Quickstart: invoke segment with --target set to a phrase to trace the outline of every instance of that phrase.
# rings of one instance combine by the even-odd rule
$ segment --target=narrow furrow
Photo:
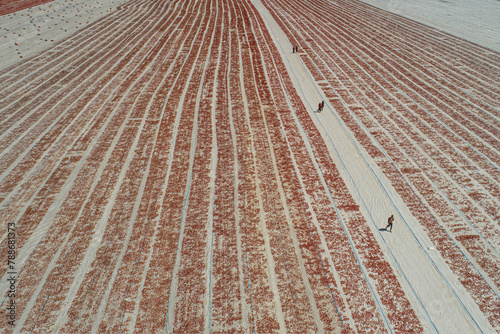
[[[247,307],[242,297],[244,280],[241,245],[241,235],[238,228],[236,219],[237,215],[237,174],[235,137],[232,110],[238,108],[239,103],[231,104],[233,90],[239,90],[239,50],[236,22],[237,18],[232,4],[227,1],[224,5],[224,24],[226,28],[223,32],[220,49],[230,51],[220,53],[220,63],[217,74],[216,109],[215,113],[217,146],[217,164],[215,172],[215,208],[213,218],[213,247],[212,294],[210,302],[210,314],[209,330],[213,333],[241,332],[248,331]]]
[[[195,111],[195,147],[189,193],[186,197],[184,223],[184,236],[177,249],[179,262],[174,270],[177,276],[176,289],[173,283],[168,297],[176,303],[169,302],[168,309],[173,315],[167,314],[167,333],[170,328],[174,332],[195,333],[204,332],[207,314],[205,305],[209,288],[206,284],[206,268],[210,266],[209,256],[211,249],[211,244],[209,240],[210,231],[209,227],[212,218],[209,214],[211,189],[210,188],[213,136],[212,113],[214,109],[214,97],[216,88],[215,79],[219,61],[221,34],[223,29],[220,3],[211,2],[211,6],[207,13],[210,17],[210,23],[207,29],[207,33],[204,37],[205,45],[201,47],[211,51],[207,55],[202,51],[201,65],[204,65],[203,73],[194,72],[191,80],[196,80],[201,73],[201,84],[196,100],[189,101]],[[168,322],[171,318],[172,325]],[[176,290],[175,294],[171,291]]]
[[[246,270],[246,283],[245,287],[246,303],[251,306],[249,320],[253,331],[262,332],[268,332],[277,330],[281,327],[277,320],[274,297],[270,284],[271,267],[269,268],[268,260],[265,255],[265,242],[261,226],[261,209],[259,203],[256,181],[256,172],[254,168],[254,158],[252,150],[251,133],[247,121],[247,104],[233,110],[238,148],[238,162],[239,170],[238,175],[239,181],[238,198],[240,219],[239,220],[239,228],[243,236],[242,241],[244,245]],[[239,35],[242,48],[240,64],[243,68],[248,62],[247,54],[248,46],[242,35]],[[240,74],[245,72],[240,69]],[[243,99],[238,99],[240,104]],[[244,87],[242,82],[240,87]]]

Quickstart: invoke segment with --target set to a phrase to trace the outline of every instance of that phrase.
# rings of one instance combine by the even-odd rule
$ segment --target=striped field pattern
[[[370,224],[370,219],[332,158],[326,141],[292,79],[260,9],[266,9],[292,45],[299,45],[298,57],[358,146],[387,178],[461,286],[450,285],[478,332],[488,327],[500,332],[500,84],[500,57],[498,53],[356,1],[296,0],[132,0],[38,55],[26,58],[0,72],[0,255],[9,252],[8,223],[15,224],[16,273],[15,325],[8,325],[9,267],[0,265],[2,301],[0,333],[243,333],[334,333],[433,332],[433,316],[404,277],[396,261],[387,258],[387,247]],[[468,295],[487,323],[478,321],[461,294]]]

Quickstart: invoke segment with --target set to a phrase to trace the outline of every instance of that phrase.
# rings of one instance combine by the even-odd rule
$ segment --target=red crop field
[[[160,333],[347,333],[498,332],[500,328],[500,84],[500,53],[357,1],[269,0],[130,0],[47,49],[0,71],[0,226],[1,289],[0,328],[1,333]],[[391,234],[384,227],[389,215],[397,217]],[[321,113],[314,111],[320,97],[327,105]],[[0,2],[0,15],[9,13]]]

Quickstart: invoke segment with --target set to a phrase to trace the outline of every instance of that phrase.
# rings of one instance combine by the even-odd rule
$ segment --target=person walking
[[[321,101],[318,105],[318,112],[321,112],[322,110],[322,105]]]
[[[394,219],[394,215],[391,215],[388,219],[388,225],[386,226],[386,230],[390,232],[392,232],[393,223]],[[390,231],[389,229],[390,226]]]

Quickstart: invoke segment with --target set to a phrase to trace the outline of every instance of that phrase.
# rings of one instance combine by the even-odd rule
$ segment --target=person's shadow
[[[383,231],[390,232],[392,231],[387,230],[387,228],[379,228],[379,231]]]

